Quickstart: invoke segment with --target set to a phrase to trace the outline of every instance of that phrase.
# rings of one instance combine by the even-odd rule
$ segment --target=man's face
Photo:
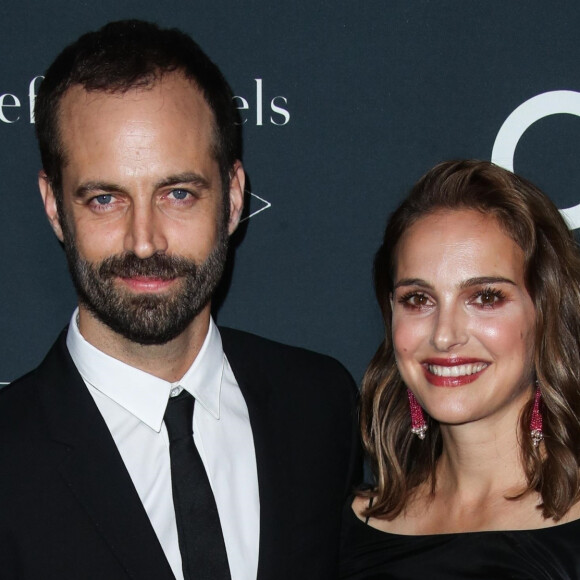
[[[61,102],[59,122],[65,161],[62,171],[63,200],[60,216],[48,180],[41,175],[40,184],[47,213],[57,235],[63,242],[80,303],[81,315],[108,327],[131,341],[143,344],[162,344],[181,334],[201,311],[209,311],[210,297],[221,276],[226,255],[228,235],[237,225],[243,197],[243,169],[236,163],[229,185],[230,220],[224,221],[224,198],[217,161],[212,153],[214,134],[212,113],[196,87],[178,74],[168,74],[150,88],[130,90],[124,93],[88,92],[76,85],[66,92]]]

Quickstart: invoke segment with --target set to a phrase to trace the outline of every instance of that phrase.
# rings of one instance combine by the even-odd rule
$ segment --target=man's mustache
[[[155,254],[143,260],[132,253],[126,253],[122,255],[110,256],[101,262],[98,267],[99,275],[103,278],[121,277],[125,278],[140,277],[150,277],[168,280],[189,275],[196,272],[197,268],[197,264],[191,260],[181,257],[162,254]]]

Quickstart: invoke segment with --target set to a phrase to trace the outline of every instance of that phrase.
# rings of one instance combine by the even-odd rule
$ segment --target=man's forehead
[[[183,73],[173,71],[153,76],[149,76],[144,79],[121,85],[113,85],[109,87],[94,87],[78,83],[73,84],[65,90],[60,100],[60,107],[73,103],[78,103],[85,106],[93,102],[114,100],[126,102],[138,101],[153,93],[163,92],[165,94],[172,94],[177,90],[187,95],[187,99],[193,102],[203,104],[213,116],[211,108],[198,84],[194,80],[187,77]]]
[[[216,147],[217,126],[214,114],[197,83],[177,71],[156,76],[147,83],[141,82],[123,88],[87,88],[80,84],[74,84],[65,91],[59,103],[58,126],[62,147],[66,150],[66,134],[98,130],[102,124],[112,120],[131,123],[137,132],[147,123],[155,123],[164,109],[171,109],[175,119],[183,119],[182,127],[190,125],[198,132],[200,127],[207,126],[212,150]]]

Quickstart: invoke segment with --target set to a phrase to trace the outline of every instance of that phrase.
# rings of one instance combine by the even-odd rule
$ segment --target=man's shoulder
[[[0,389],[0,431],[4,428],[11,428],[15,425],[23,426],[26,422],[26,417],[33,417],[40,403],[39,396],[40,391],[48,385],[52,379],[59,381],[59,377],[55,374],[57,367],[64,367],[60,360],[66,353],[66,346],[63,350],[64,341],[63,334],[57,340],[44,359],[37,367]]]
[[[28,443],[37,436],[38,430],[42,428],[42,415],[38,388],[41,383],[35,378],[38,373],[34,370],[4,387],[0,391],[0,457],[5,461],[7,457],[12,457],[11,461],[15,460],[24,449],[28,449]]]
[[[285,344],[247,332],[231,328],[219,327],[225,354],[235,370],[242,369],[249,371],[275,373],[294,381],[300,378],[307,378],[309,382],[315,382],[339,384],[346,384],[350,388],[356,389],[355,383],[347,369],[333,357],[300,347]]]
[[[244,355],[252,357],[253,354],[256,357],[272,356],[275,360],[280,361],[288,360],[293,362],[300,360],[306,363],[310,362],[347,373],[348,373],[342,364],[331,356],[313,351],[302,347],[294,346],[275,341],[255,334],[240,330],[227,327],[219,327],[221,337],[225,352],[243,353]]]
[[[321,354],[308,349],[283,343],[255,334],[245,331],[229,327],[219,326],[219,330],[223,341],[229,346],[233,345],[246,347],[249,350],[253,349],[268,350],[274,352],[286,352],[290,354],[321,357],[331,359],[327,355]]]
[[[0,389],[0,414],[9,407],[24,405],[33,401],[39,383],[38,378],[38,366],[37,368],[16,379],[7,385]]]

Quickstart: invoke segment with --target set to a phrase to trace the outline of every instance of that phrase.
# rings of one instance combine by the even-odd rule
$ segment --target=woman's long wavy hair
[[[427,482],[435,490],[435,467],[442,450],[442,439],[438,423],[429,416],[427,436],[423,441],[412,435],[406,389],[397,368],[392,341],[392,311],[390,299],[393,289],[398,244],[404,232],[419,219],[437,211],[474,210],[495,218],[503,229],[524,252],[526,286],[535,306],[536,313],[534,371],[541,390],[544,442],[536,449],[528,435],[533,403],[533,391],[521,414],[519,432],[522,465],[527,481],[527,488],[521,492],[535,491],[541,495],[543,517],[559,520],[580,497],[580,297],[580,254],[573,236],[556,207],[540,190],[528,181],[489,162],[467,160],[445,162],[436,166],[421,178],[388,221],[383,242],[376,255],[374,263],[375,292],[384,317],[385,335],[364,376],[361,403],[361,419],[363,443],[370,458],[376,486],[365,494],[375,498],[365,515],[394,519],[404,508],[417,485]]]

